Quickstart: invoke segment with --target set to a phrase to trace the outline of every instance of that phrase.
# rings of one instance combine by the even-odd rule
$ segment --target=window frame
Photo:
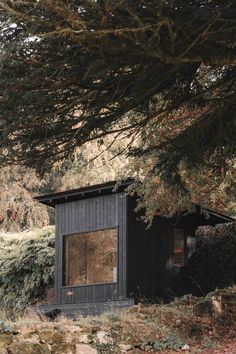
[[[62,286],[61,286],[63,289],[72,288],[84,287],[99,286],[103,285],[104,286],[108,285],[117,284],[119,283],[119,229],[118,225],[113,227],[106,227],[99,229],[95,229],[83,231],[76,232],[69,234],[63,234],[62,237],[62,272],[61,276]],[[116,264],[117,271],[116,272],[116,281],[108,282],[104,282],[85,284],[69,285],[65,285],[65,270],[66,272],[65,266],[66,262],[65,251],[64,253],[65,247],[66,237],[75,236],[98,232],[101,231],[106,231],[109,230],[116,230],[116,245],[117,249]]]
[[[176,268],[181,268],[186,266],[186,233],[184,229],[180,227],[173,227],[172,232],[172,266]],[[177,252],[175,252],[175,230],[181,230],[183,237],[183,252],[178,252],[180,253],[184,256],[182,256],[183,261],[181,265],[176,263],[175,262],[175,254],[177,254]]]

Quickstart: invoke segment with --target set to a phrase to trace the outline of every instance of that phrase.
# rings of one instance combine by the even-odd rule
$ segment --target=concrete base
[[[105,312],[122,310],[134,305],[134,301],[135,300],[132,298],[120,300],[112,301],[105,301],[85,302],[65,304],[46,304],[33,307],[43,314],[48,315],[52,314],[53,318],[53,313],[57,314],[61,313],[65,315],[70,318],[74,318],[79,315],[86,316],[94,316],[99,315]]]

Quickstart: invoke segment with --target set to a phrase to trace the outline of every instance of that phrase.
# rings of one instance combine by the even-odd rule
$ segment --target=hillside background
[[[60,163],[54,165],[50,172],[42,176],[37,175],[35,170],[27,167],[15,165],[1,168],[0,173],[0,230],[4,232],[20,231],[29,230],[36,227],[41,227],[54,224],[54,212],[52,208],[48,208],[34,201],[33,196],[50,193],[88,186],[94,184],[131,177],[134,177],[144,181],[143,187],[139,185],[135,187],[141,195],[144,189],[148,190],[149,182],[146,175],[148,169],[142,161],[137,165],[137,161],[130,163],[130,160],[125,153],[126,146],[128,143],[127,137],[114,141],[112,136],[101,142],[91,142],[86,144],[76,151],[73,160],[66,160]],[[197,202],[201,203],[205,206],[233,217],[236,216],[236,204],[232,202],[232,192],[228,197],[225,191],[225,185],[215,191],[211,191],[206,199],[208,186],[202,180],[202,188],[196,189],[198,198]],[[173,203],[167,191],[163,191],[164,198],[159,197],[160,203],[163,203],[162,207],[163,211]],[[151,196],[150,201],[151,212],[153,212]],[[140,205],[146,207],[147,205]]]
[[[11,231],[21,231],[31,229],[35,227],[42,227],[50,224],[54,224],[54,211],[34,201],[33,197],[37,195],[61,191],[118,179],[122,177],[122,171],[128,161],[125,156],[120,154],[121,148],[121,142],[114,145],[107,150],[110,144],[110,140],[108,138],[104,147],[96,143],[89,143],[83,146],[75,155],[73,160],[67,160],[55,165],[51,171],[43,176],[37,175],[34,169],[15,165],[5,167],[0,170],[0,184],[1,188],[0,199],[0,230],[8,232]]]

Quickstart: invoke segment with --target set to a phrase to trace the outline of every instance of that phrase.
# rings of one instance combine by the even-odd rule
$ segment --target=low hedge
[[[187,266],[187,276],[190,282],[192,293],[198,295],[203,295],[217,288],[223,288],[227,286],[230,286],[236,283],[236,223],[230,223],[226,224],[220,224],[215,227],[202,227],[198,229],[196,236],[196,250],[190,259]]]
[[[54,241],[54,232],[53,228],[48,228],[29,233],[24,233],[12,235],[0,235],[0,308],[10,315],[22,310],[28,305],[33,304],[46,296],[47,290],[53,287],[54,275],[54,260],[55,256]]]

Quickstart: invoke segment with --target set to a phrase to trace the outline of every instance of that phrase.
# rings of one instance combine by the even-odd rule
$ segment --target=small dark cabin
[[[116,182],[102,184],[44,196],[36,197],[39,202],[55,208],[56,214],[56,255],[55,278],[55,303],[42,306],[41,311],[46,312],[56,309],[71,315],[77,312],[88,314],[97,314],[109,309],[121,308],[134,304],[134,298],[159,296],[171,285],[171,281],[185,265],[195,248],[195,231],[198,226],[230,222],[232,219],[209,210],[205,210],[209,216],[204,214],[199,206],[197,213],[185,215],[176,219],[171,219],[160,217],[155,218],[149,230],[138,218],[138,214],[134,212],[137,198],[125,195],[125,190],[130,182],[123,183],[114,190]]]

